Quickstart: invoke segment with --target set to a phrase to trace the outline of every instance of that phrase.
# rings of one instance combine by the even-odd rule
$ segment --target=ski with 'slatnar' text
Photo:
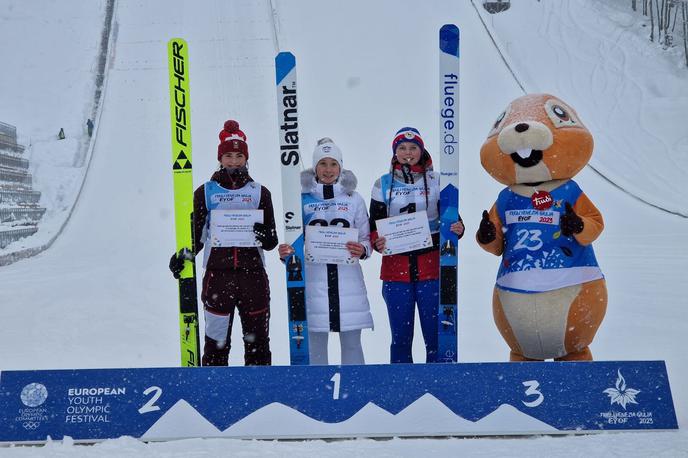
[[[308,325],[306,314],[304,244],[300,173],[302,168],[300,156],[296,74],[296,61],[294,55],[288,52],[281,52],[275,58],[276,74],[276,87],[281,174],[283,207],[284,243],[291,245],[295,252],[285,260],[286,269],[290,359],[290,365],[309,365]]]

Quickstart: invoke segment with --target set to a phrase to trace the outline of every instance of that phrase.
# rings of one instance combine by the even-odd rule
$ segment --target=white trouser
[[[365,364],[361,341],[361,330],[353,330],[339,333],[340,344],[341,348],[341,365]],[[328,332],[309,332],[309,353],[311,365],[328,365]]]

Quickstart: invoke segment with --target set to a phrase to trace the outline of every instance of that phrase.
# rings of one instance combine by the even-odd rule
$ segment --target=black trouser
[[[202,359],[202,366],[228,366],[231,331],[235,308],[238,310],[243,332],[245,365],[271,365],[271,354],[269,346],[269,324],[270,312],[269,307],[270,299],[269,282],[265,270],[251,271],[238,269],[236,270],[207,270],[203,280],[203,288],[201,298],[205,308],[205,319],[206,323],[204,353]]]

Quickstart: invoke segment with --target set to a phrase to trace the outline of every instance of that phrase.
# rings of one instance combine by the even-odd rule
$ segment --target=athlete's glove
[[[184,260],[193,260],[193,253],[188,248],[184,248],[178,252],[175,252],[170,259],[169,268],[173,275],[175,279],[180,279],[180,274],[184,268]]]
[[[490,221],[488,212],[485,209],[482,214],[482,220],[481,220],[477,234],[478,241],[482,244],[488,244],[496,239],[496,226]]]
[[[265,245],[268,240],[268,238],[271,234],[271,229],[266,225],[262,223],[256,222],[253,227],[254,234],[256,239],[261,245]]]
[[[574,211],[570,203],[566,201],[565,206],[565,213],[560,217],[560,221],[561,233],[565,236],[570,236],[582,232],[584,225],[583,221]]]

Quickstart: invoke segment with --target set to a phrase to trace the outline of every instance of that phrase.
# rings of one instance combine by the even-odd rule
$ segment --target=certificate
[[[378,234],[386,239],[385,248],[382,254],[387,255],[397,254],[430,247],[433,244],[426,213],[425,211],[399,215],[379,220],[376,222]]]
[[[350,241],[358,242],[358,229],[352,228],[345,228],[333,226],[306,226],[305,237],[305,258],[307,262],[325,264],[344,264],[351,265],[359,261],[357,258],[353,257],[346,247],[346,243]]]
[[[263,210],[242,209],[240,210],[219,210],[217,209],[210,212],[210,225],[209,229],[210,239],[210,245],[213,247],[251,247],[260,246],[260,243],[256,240],[253,228],[256,222],[263,223]]]

